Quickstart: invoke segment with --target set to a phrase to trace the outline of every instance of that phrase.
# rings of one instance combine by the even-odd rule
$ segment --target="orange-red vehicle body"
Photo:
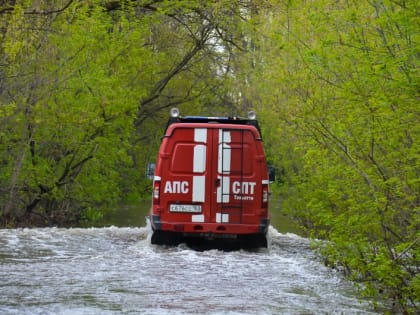
[[[162,141],[156,163],[153,184],[153,203],[150,213],[150,219],[153,231],[152,243],[160,244],[171,243],[177,244],[182,241],[182,237],[196,237],[200,239],[211,239],[215,238],[232,239],[251,237],[264,240],[269,225],[268,202],[268,187],[269,183],[266,159],[258,126],[232,120],[186,119],[169,123]],[[266,246],[266,241],[259,241],[256,246]]]

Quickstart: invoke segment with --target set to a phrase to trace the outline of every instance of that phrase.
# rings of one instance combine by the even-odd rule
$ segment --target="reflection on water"
[[[104,218],[97,225],[97,227],[109,226],[124,227],[140,227],[145,225],[147,215],[148,215],[151,205],[151,200],[143,200],[136,204],[124,205],[106,214]],[[279,231],[283,233],[292,233],[299,234],[299,229],[282,213],[279,200],[272,200],[270,204],[270,210],[271,224]]]
[[[146,200],[147,201],[142,201],[137,204],[123,205],[110,211],[105,214],[103,219],[97,224],[97,227],[107,226],[124,227],[138,227],[145,226],[146,222],[146,217],[150,211],[151,202]]]
[[[352,286],[337,273],[325,267],[317,261],[309,248],[309,240],[290,233],[280,233],[272,226],[269,232],[270,248],[252,252],[241,251],[233,252],[212,251],[196,252],[183,245],[171,248],[150,245],[150,226],[118,228],[61,229],[57,228],[0,230],[0,314],[365,314],[374,313],[365,302],[361,302],[356,298]]]

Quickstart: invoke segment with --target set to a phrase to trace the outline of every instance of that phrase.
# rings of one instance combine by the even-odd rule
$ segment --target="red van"
[[[269,184],[267,165],[258,123],[254,112],[249,113],[248,118],[230,117],[222,117],[180,116],[178,109],[173,108],[158,154],[153,181],[153,203],[150,213],[150,220],[153,232],[151,240],[152,244],[169,245],[177,245],[183,242],[193,246],[209,246],[221,248],[248,248],[267,247],[266,236],[269,224],[268,204]]]

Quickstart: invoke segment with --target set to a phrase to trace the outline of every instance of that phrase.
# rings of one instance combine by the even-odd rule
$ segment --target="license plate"
[[[201,213],[201,205],[194,205],[176,204],[171,204],[170,207],[169,211],[172,212],[176,212],[193,213]]]

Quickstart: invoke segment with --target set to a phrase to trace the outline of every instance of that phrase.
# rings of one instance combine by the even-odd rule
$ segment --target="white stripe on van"
[[[204,215],[202,214],[198,215],[192,215],[191,220],[193,222],[200,223],[204,222]]]
[[[218,156],[218,173],[221,174],[230,174],[231,156],[231,151],[229,143],[231,142],[231,138],[230,131],[223,131],[223,129],[219,129],[219,135]]]
[[[229,214],[220,213],[216,213],[216,222],[219,223],[228,223],[229,221]]]
[[[194,148],[193,159],[193,173],[204,173],[206,169],[206,158],[207,128],[194,128],[194,142],[202,144],[195,144]],[[193,175],[192,202],[205,202],[205,176]]]
[[[192,201],[195,202],[204,202],[205,200],[205,176],[193,176],[193,182]]]
[[[204,145],[199,144],[194,146],[193,166],[193,172],[196,173],[202,173],[205,171],[206,163],[206,146]]]
[[[195,128],[194,131],[194,142],[200,142],[207,143],[207,129],[205,128]]]
[[[219,179],[221,179],[221,183],[219,187],[217,187],[217,202],[220,203],[228,203],[230,199],[229,200],[230,184],[230,177],[226,176],[218,176]],[[223,200],[222,197],[222,192],[223,194]],[[222,190],[223,188],[223,192]]]
[[[229,200],[230,184],[230,176],[229,178],[231,167],[231,148],[229,144],[231,141],[231,132],[219,128],[218,160],[218,178],[221,182],[219,187],[217,187],[217,203],[228,203],[230,199]]]

